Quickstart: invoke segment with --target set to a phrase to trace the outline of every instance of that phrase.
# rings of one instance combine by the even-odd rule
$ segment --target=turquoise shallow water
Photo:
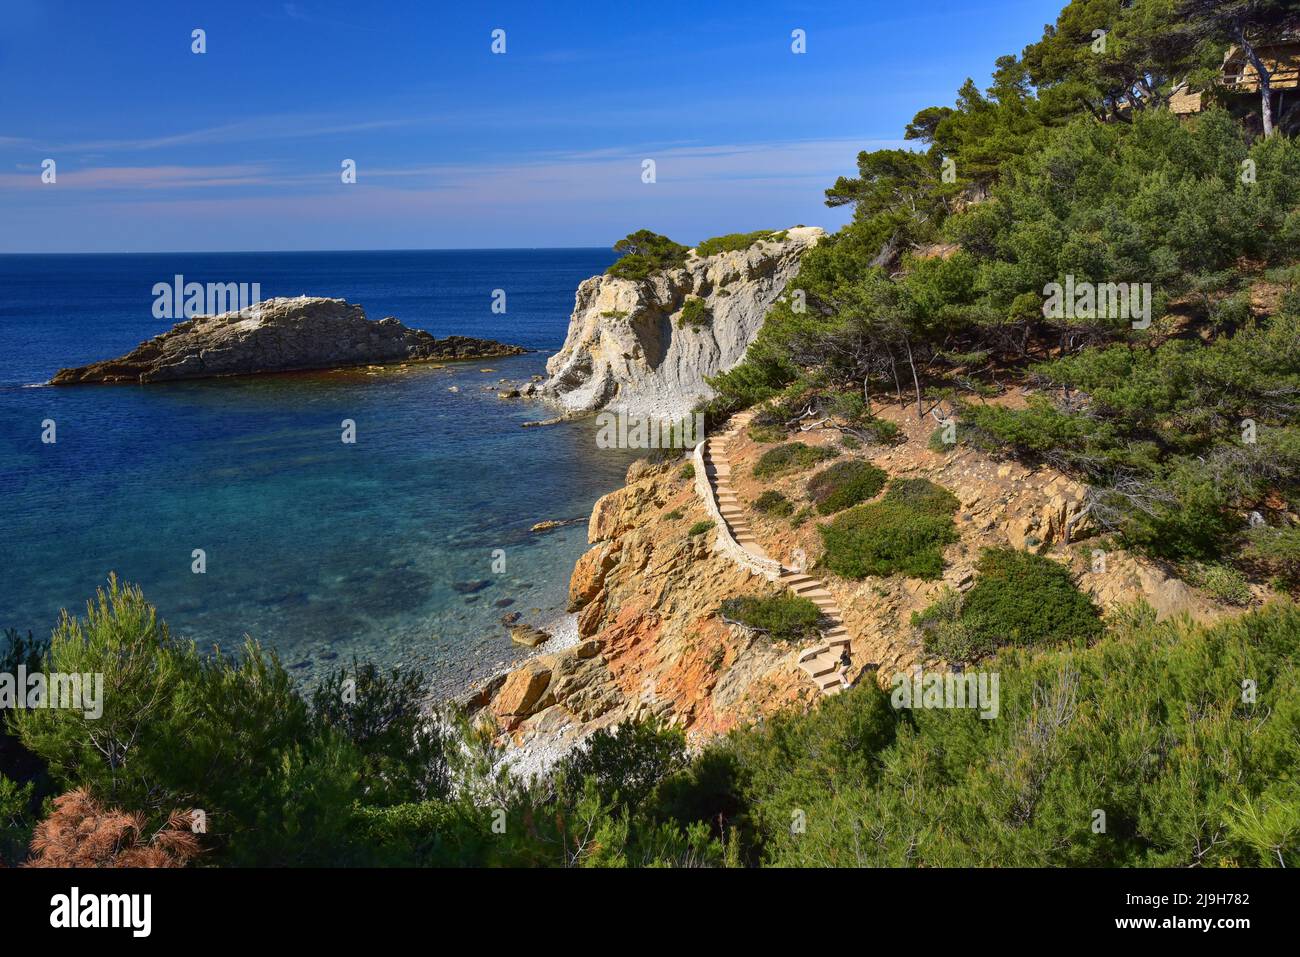
[[[597,448],[590,423],[524,430],[520,424],[544,414],[538,405],[500,400],[486,386],[535,374],[562,341],[577,281],[604,268],[611,257],[601,250],[546,251],[58,257],[0,257],[0,525],[4,570],[0,577],[0,626],[47,631],[61,608],[79,609],[111,570],[142,587],[175,631],[207,644],[235,645],[247,634],[269,644],[305,681],[349,657],[426,667],[440,690],[450,691],[520,655],[498,620],[509,610],[542,622],[562,612],[571,565],[585,547],[585,521],[542,536],[528,532],[538,520],[585,517],[596,497],[618,486],[632,455]],[[179,271],[195,281],[260,281],[263,294],[335,294],[362,304],[373,319],[389,313],[439,335],[460,332],[516,342],[543,351],[510,359],[401,370],[335,372],[134,387],[32,388],[60,367],[117,354],[167,327],[149,314],[151,285]],[[505,316],[489,311],[491,289],[506,288],[510,303]],[[57,421],[57,444],[40,443],[41,421]],[[357,443],[341,443],[340,421],[356,421]],[[192,550],[206,551],[207,573],[192,573]],[[471,594],[454,588],[482,580],[490,583]],[[491,564],[498,548],[506,564],[502,575]]]

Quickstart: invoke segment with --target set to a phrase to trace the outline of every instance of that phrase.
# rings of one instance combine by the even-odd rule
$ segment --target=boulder
[[[546,694],[551,678],[551,670],[539,658],[525,663],[508,675],[492,703],[492,711],[509,726],[515,725],[523,718],[553,704],[553,696]]]
[[[550,634],[544,631],[527,624],[510,626],[510,637],[514,643],[531,648],[537,647],[550,639]]]

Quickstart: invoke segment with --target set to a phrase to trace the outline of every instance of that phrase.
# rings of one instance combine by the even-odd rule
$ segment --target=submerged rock
[[[488,578],[468,581],[454,582],[451,586],[454,591],[461,594],[473,594],[486,588],[493,584]]]
[[[463,336],[435,337],[427,332],[410,328],[393,318],[369,321],[361,307],[340,299],[305,297],[275,298],[255,304],[244,311],[197,317],[180,322],[123,356],[76,368],[61,369],[50,382],[55,385],[90,383],[146,383],[239,375],[515,355],[526,353],[522,347]]]

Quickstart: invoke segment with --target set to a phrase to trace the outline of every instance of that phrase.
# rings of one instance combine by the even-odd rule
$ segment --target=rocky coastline
[[[588,522],[588,551],[577,561],[570,580],[569,605],[575,632],[566,641],[542,644],[535,654],[457,699],[505,746],[507,762],[534,773],[602,727],[651,716],[683,729],[694,745],[783,709],[811,707],[818,689],[798,665],[799,648],[777,643],[724,620],[718,609],[724,598],[759,592],[765,584],[716,546],[715,531],[696,536],[689,531],[709,517],[684,457],[671,461],[638,460],[629,469],[624,486],[597,500]],[[893,476],[926,477],[952,490],[962,505],[956,521],[960,539],[945,550],[945,574],[936,582],[902,577],[828,582],[852,637],[853,679],[888,682],[895,673],[947,666],[925,652],[909,624],[912,613],[928,606],[945,586],[962,590],[971,586],[973,558],[985,544],[1031,549],[1070,566],[1096,602],[1109,613],[1144,600],[1163,618],[1184,615],[1210,623],[1226,612],[1147,559],[1112,548],[1105,573],[1087,572],[1087,541],[1097,534],[1081,512],[1085,489],[1051,468],[1031,468],[968,449],[946,454],[926,447],[930,426],[903,403],[878,410],[881,417],[899,426],[899,441],[846,453],[870,461]],[[816,521],[797,527],[753,513],[754,528],[768,554],[785,558],[803,551],[815,561],[820,552]],[[748,437],[738,444],[732,472],[741,501],[753,501],[765,487],[751,473],[765,445]],[[799,441],[845,452],[833,422],[800,433]],[[803,476],[792,476],[780,485],[791,498],[801,493]],[[1023,402],[1019,394],[1007,394],[997,402]]]

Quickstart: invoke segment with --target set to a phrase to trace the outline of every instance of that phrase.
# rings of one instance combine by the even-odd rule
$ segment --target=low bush
[[[843,513],[832,522],[820,528],[825,548],[823,563],[830,571],[844,578],[860,579],[870,575],[883,576],[898,574],[932,580],[940,575],[943,567],[942,551],[944,546],[957,540],[951,517],[928,514],[899,502],[881,501],[857,506]]]
[[[977,644],[990,645],[1012,644],[1030,645],[1052,640],[1092,639],[1101,633],[1102,626],[1098,610],[1089,597],[1078,590],[1067,567],[1047,558],[1012,548],[990,548],[983,551],[976,567],[978,579],[962,600],[961,618],[973,632],[973,639]]]
[[[953,662],[969,662],[992,652],[996,646],[988,641],[982,629],[970,625],[962,616],[963,595],[951,587],[945,587],[938,598],[923,611],[913,613],[911,620],[912,627],[920,634],[925,651]]]
[[[681,509],[674,509],[664,514],[664,520],[674,522],[679,520],[683,517],[683,513]]]
[[[908,506],[925,513],[938,516],[954,514],[960,506],[960,502],[952,492],[924,478],[902,478],[891,481],[884,500]]]
[[[745,250],[756,243],[763,241],[782,241],[787,235],[785,231],[760,230],[749,233],[738,233],[728,234],[704,240],[695,247],[697,255],[703,258],[724,252]]]
[[[833,450],[820,447],[812,447],[800,442],[793,442],[780,445],[765,452],[754,466],[754,478],[765,478],[774,477],[794,471],[807,469],[823,461],[836,457],[837,453]]]
[[[1246,578],[1240,571],[1227,565],[1216,563],[1194,563],[1187,569],[1187,578],[1194,585],[1204,590],[1217,600],[1226,603],[1243,606],[1249,604],[1252,594]]]
[[[774,490],[766,490],[753,503],[754,508],[765,515],[783,517],[791,515],[794,510],[794,506],[781,492]]]
[[[839,420],[841,429],[861,441],[880,444],[888,444],[896,441],[900,433],[900,429],[895,423],[875,417],[860,392],[846,392],[834,395],[829,404],[829,412]]]
[[[797,641],[818,636],[822,616],[819,607],[811,600],[783,592],[767,597],[756,597],[750,596],[728,599],[719,607],[719,613],[727,620],[741,624],[763,633],[778,641]]]
[[[712,312],[703,299],[692,297],[685,300],[677,321],[678,328],[690,327],[695,328],[707,327],[712,321]]]
[[[955,423],[952,427],[941,426],[935,429],[928,438],[927,445],[929,450],[938,454],[946,454],[956,450],[961,443],[963,435],[960,423]],[[954,440],[950,443],[944,439],[946,432]]]
[[[835,463],[813,476],[808,483],[808,492],[819,513],[826,515],[838,512],[872,498],[883,488],[888,477],[887,473],[868,462],[849,460]]]
[[[693,537],[706,533],[713,528],[713,522],[706,520],[701,520],[694,523],[688,530],[688,536]]]
[[[1291,585],[1300,584],[1300,527],[1272,527],[1262,526],[1248,531],[1244,555],[1247,560],[1258,564],[1268,573],[1276,576],[1282,581]]]

